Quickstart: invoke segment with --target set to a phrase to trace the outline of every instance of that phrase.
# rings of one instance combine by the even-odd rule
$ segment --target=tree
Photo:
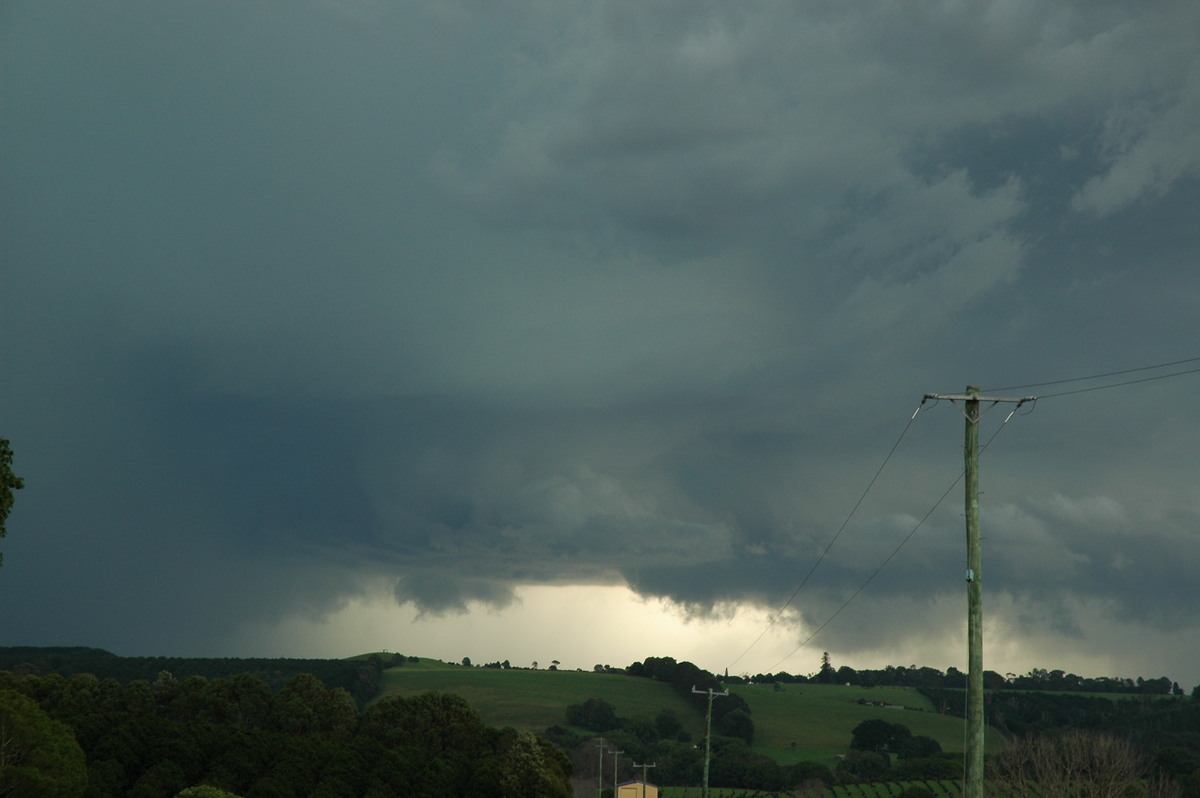
[[[8,440],[0,437],[0,539],[6,535],[6,521],[13,504],[13,491],[24,488],[24,480],[12,472],[11,466],[13,455]],[[3,556],[0,552],[0,565],[3,561]]]
[[[448,753],[477,754],[483,747],[487,729],[476,711],[462,698],[455,694],[431,692],[411,697],[387,697],[369,706],[362,714],[359,729],[360,735],[373,739],[390,748],[411,747],[422,750],[426,758],[444,755]]]
[[[87,787],[87,774],[84,754],[69,727],[50,718],[35,701],[16,691],[0,690],[0,796],[15,798],[79,798]]]
[[[1174,786],[1154,779],[1147,783],[1144,792],[1138,792],[1147,775],[1148,767],[1132,744],[1126,740],[1106,734],[1072,731],[1057,735],[1045,735],[1016,741],[989,761],[989,782],[1000,784],[1012,795],[1030,795],[1078,796],[1082,798],[1107,798],[1135,794],[1153,797],[1169,795]]]
[[[938,741],[925,735],[916,735],[900,742],[897,747],[896,752],[901,760],[908,759],[928,758],[942,752],[942,748]]]
[[[889,758],[884,754],[862,750],[856,750],[850,752],[835,768],[840,777],[849,776],[848,781],[852,783],[856,781],[870,781],[882,777],[889,767]]]
[[[572,767],[566,756],[548,742],[527,731],[509,731],[502,742],[497,778],[502,798],[569,798],[571,791],[569,779]]]
[[[820,683],[833,683],[837,678],[835,670],[831,664],[829,654],[827,651],[822,654],[820,669],[815,680]]]
[[[1154,764],[1157,769],[1172,777],[1186,776],[1200,770],[1200,752],[1176,746],[1162,748],[1154,754]]]
[[[620,728],[621,723],[617,717],[614,706],[605,700],[598,698],[589,698],[582,704],[571,704],[566,709],[566,720],[569,725],[580,727],[593,731],[602,732]]]
[[[236,794],[208,785],[201,785],[187,788],[176,794],[175,798],[240,798]]]
[[[655,727],[659,737],[662,739],[672,739],[676,740],[681,739],[680,735],[685,731],[682,722],[674,711],[666,709],[662,709],[654,721]]]
[[[876,718],[864,721],[853,729],[850,747],[856,750],[881,752],[886,751],[897,752],[912,736],[910,730],[901,723],[890,723],[881,719]]]
[[[828,766],[814,761],[802,761],[788,768],[795,791],[802,796],[824,796],[826,786],[834,784],[835,776]]]
[[[754,732],[755,728],[753,721],[746,711],[738,709],[726,713],[719,718],[716,724],[715,733],[725,736],[734,737],[742,740],[749,745],[753,743]]]

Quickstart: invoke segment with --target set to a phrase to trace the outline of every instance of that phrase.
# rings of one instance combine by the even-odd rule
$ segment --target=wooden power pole
[[[641,798],[646,798],[647,782],[647,769],[657,767],[656,763],[645,764],[647,763],[639,764],[633,763],[634,768],[642,767],[642,773]]]
[[[626,753],[623,751],[610,751],[608,752],[614,755],[613,764],[613,797],[616,798],[617,792],[618,767],[620,755]]]
[[[965,509],[966,522],[968,625],[968,671],[966,713],[966,739],[964,793],[965,798],[983,798],[985,737],[983,666],[982,580],[980,541],[978,458],[979,454],[979,424],[981,417],[981,401],[992,405],[1003,402],[1021,404],[1031,400],[1035,397],[1015,398],[981,397],[977,386],[968,386],[965,393],[960,395],[927,394],[925,399],[941,399],[963,402],[966,421],[964,453]]]
[[[711,687],[706,690],[697,690],[693,684],[691,693],[707,695],[706,732],[706,741],[703,777],[703,798],[709,798],[709,776],[711,752],[711,731],[712,705],[714,697],[725,697],[729,696],[729,691],[715,692]]]
[[[603,790],[602,780],[603,770],[603,759],[605,751],[605,741],[603,737],[600,737],[598,745],[599,750],[597,770],[598,776],[598,785],[597,798],[601,797]]]

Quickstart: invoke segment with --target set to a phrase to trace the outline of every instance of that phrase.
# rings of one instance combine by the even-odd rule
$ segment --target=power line
[[[987,388],[988,391],[1012,390],[1082,381],[1086,381],[1125,374],[1162,368],[1200,361],[1200,356],[1186,359],[1146,366],[1109,372],[1082,377],[1076,377],[1022,385],[1004,386],[996,388]],[[1178,374],[1192,373],[1190,371],[1185,371]],[[1132,383],[1117,383],[1120,385]],[[1177,376],[1177,374],[1163,376]]]
[[[890,449],[866,487],[833,537],[792,594],[759,634],[742,653],[726,666],[726,671],[750,652],[780,618],[809,580],[848,525],[850,521],[863,502],[901,442],[927,400],[927,396],[921,402]]]
[[[880,565],[875,569],[849,598],[800,644],[776,663],[768,670],[773,671],[807,645],[860,595],[875,578],[913,537],[962,479],[965,473],[965,469],[960,473],[926,513]],[[986,450],[1013,416],[1015,412],[1009,414],[988,440],[980,449],[980,453]]]
[[[1142,378],[1086,388],[1082,388],[1073,390],[1041,395],[1038,399],[1043,399],[1101,390],[1135,384],[1159,380],[1200,372],[1200,368],[1194,368],[1182,371]]]
[[[809,580],[817,568],[821,564],[864,500],[927,400],[931,398],[938,399],[938,395],[927,395],[912,416],[835,535],[793,593],[755,639],[727,668],[737,663],[754,647],[777,622]],[[885,560],[835,612],[797,647],[773,666],[772,671],[804,647],[835,619],[870,583],[909,541],[964,476],[965,469]],[[1200,372],[1200,367],[1114,383],[1022,398],[980,450],[980,454],[988,447],[1022,404],[1030,403],[1036,405],[1037,400],[1102,390],[1192,374]],[[1012,390],[1084,381],[1162,368],[1200,361],[1200,356],[1181,360],[1081,377],[996,388],[988,391]]]

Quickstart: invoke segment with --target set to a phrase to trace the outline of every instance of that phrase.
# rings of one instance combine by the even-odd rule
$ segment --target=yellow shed
[[[618,784],[617,789],[616,798],[658,798],[659,792],[657,786],[640,780],[634,780]]]

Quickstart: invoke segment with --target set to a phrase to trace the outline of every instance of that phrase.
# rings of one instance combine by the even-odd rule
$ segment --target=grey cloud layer
[[[14,517],[0,592],[43,596],[53,610],[10,621],[13,635],[74,643],[157,594],[167,607],[119,636],[131,646],[219,644],[229,630],[215,609],[243,618],[329,610],[380,573],[394,580],[396,598],[432,613],[511,603],[515,584],[622,581],[700,613],[741,600],[777,607],[821,554],[923,392],[1064,377],[1195,354],[1200,142],[1200,13],[1184,4],[915,4],[911,5],[612,3],[319,3],[297,6],[12,6],[2,44],[5,259],[3,425],[30,484]],[[1183,623],[1200,598],[1189,585],[1199,508],[1187,489],[1200,431],[1179,404],[1189,384],[1169,381],[1134,395],[1051,402],[1017,422],[989,475],[995,588],[1070,630],[1073,599],[1101,601],[1113,617],[1161,628]],[[852,594],[955,477],[958,428],[950,414],[922,418],[874,495],[823,564],[795,610],[817,624]],[[861,649],[923,633],[913,613],[961,589],[960,520],[948,504],[872,584],[854,624],[828,629],[829,644]],[[69,613],[72,584],[95,598]]]

